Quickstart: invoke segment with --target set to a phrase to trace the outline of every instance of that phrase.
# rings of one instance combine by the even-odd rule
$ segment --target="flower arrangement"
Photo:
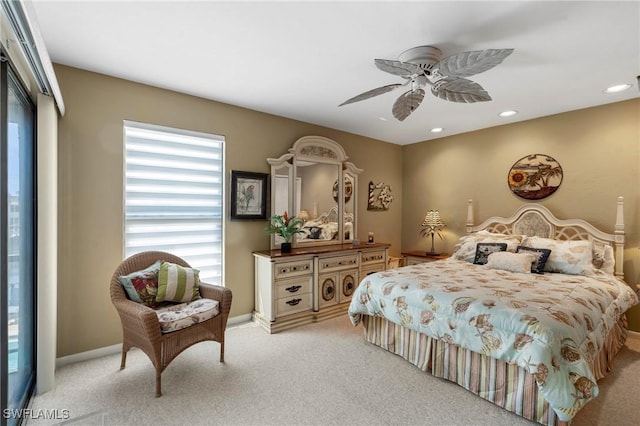
[[[264,230],[269,234],[274,234],[278,235],[284,239],[286,243],[290,243],[293,236],[298,233],[303,233],[302,225],[304,224],[303,220],[298,218],[289,218],[287,212],[282,215],[275,215],[270,218],[270,225]]]

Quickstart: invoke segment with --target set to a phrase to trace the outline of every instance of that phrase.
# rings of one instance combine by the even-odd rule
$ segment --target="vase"
[[[290,253],[292,248],[292,246],[290,242],[284,242],[282,243],[281,244],[281,253]]]

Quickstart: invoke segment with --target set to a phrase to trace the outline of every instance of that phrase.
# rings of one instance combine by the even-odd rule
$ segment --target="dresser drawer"
[[[282,262],[274,264],[275,272],[275,279],[280,279],[285,278],[312,274],[313,270],[313,259],[305,259],[307,260],[302,260],[287,262]]]
[[[362,265],[367,265],[381,263],[385,264],[385,250],[381,250],[377,251],[362,252]]]
[[[361,269],[361,275],[360,279],[362,279],[368,275],[378,272],[384,271],[385,267],[384,263],[378,263],[380,264],[376,264],[365,266],[364,265]]]
[[[358,266],[358,254],[351,254],[349,255],[330,257],[319,258],[319,273],[327,272],[351,268]]]
[[[276,317],[292,314],[312,309],[312,293],[305,293],[284,298],[276,300]]]
[[[310,276],[304,276],[297,278],[289,279],[276,282],[276,288],[275,297],[276,299],[285,298],[296,295],[299,295],[312,292],[312,282],[313,278],[310,274]]]

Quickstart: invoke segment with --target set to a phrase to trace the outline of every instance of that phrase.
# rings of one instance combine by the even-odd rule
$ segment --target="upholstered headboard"
[[[521,206],[511,217],[491,217],[478,225],[474,225],[473,204],[472,200],[468,200],[467,221],[467,233],[477,232],[481,230],[512,235],[536,236],[559,240],[591,240],[596,245],[611,245],[615,251],[615,276],[623,277],[624,246],[625,238],[623,212],[624,198],[618,196],[616,220],[613,234],[603,232],[584,220],[578,219],[561,220],[555,217],[545,206],[538,204],[528,204]]]

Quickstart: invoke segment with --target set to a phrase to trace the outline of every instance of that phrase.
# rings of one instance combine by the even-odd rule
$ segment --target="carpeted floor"
[[[187,350],[172,362],[163,375],[163,397],[154,398],[154,369],[146,356],[138,350],[130,350],[126,370],[119,371],[120,354],[60,367],[56,374],[56,389],[33,399],[31,408],[35,414],[40,410],[69,410],[69,420],[31,419],[26,425],[37,426],[58,424],[81,425],[425,425],[531,425],[535,424],[496,407],[456,385],[425,374],[402,359],[363,341],[362,327],[354,328],[346,316],[271,335],[251,323],[227,329],[225,363],[218,363],[219,344],[212,342],[201,343]],[[571,426],[613,425],[620,426],[640,425],[640,339],[630,339],[615,360],[614,371],[600,382],[601,394],[577,415]]]

